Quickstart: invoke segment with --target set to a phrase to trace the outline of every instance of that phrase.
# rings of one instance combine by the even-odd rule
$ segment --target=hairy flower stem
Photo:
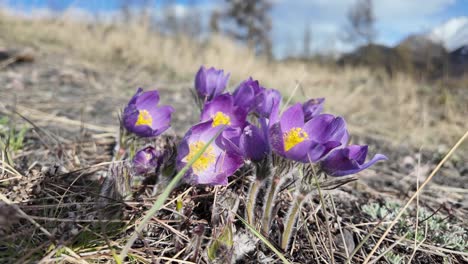
[[[253,181],[250,187],[247,201],[246,210],[248,223],[251,225],[254,225],[255,217],[255,210],[256,198],[259,190],[263,182],[263,181],[256,179],[257,180]]]
[[[305,199],[306,195],[305,195],[301,193],[297,193],[299,194],[295,195],[295,200],[286,219],[285,230],[284,228],[283,234],[281,240],[281,248],[285,251],[286,251],[290,241],[290,236],[291,238],[293,228],[297,217],[297,215]]]
[[[279,175],[275,175],[272,179],[271,183],[267,191],[268,195],[265,203],[263,216],[262,221],[262,231],[264,234],[268,234],[270,226],[274,201],[276,196],[278,187],[279,187],[280,179]]]

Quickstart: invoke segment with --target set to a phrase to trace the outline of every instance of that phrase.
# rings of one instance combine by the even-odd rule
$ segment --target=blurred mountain
[[[441,25],[436,27],[428,33],[424,34],[415,34],[407,37],[394,47],[389,47],[381,45],[371,44],[359,47],[355,51],[343,55],[338,61],[339,65],[366,66],[376,69],[383,69],[391,75],[397,72],[403,72],[420,78],[437,79],[444,77],[444,76],[457,78],[468,74],[468,17],[458,17],[450,20]]]
[[[461,47],[468,45],[468,17],[458,17],[449,20],[442,24],[432,29],[426,36],[435,43],[439,43],[443,45],[447,50],[451,52],[460,48]]]
[[[423,56],[429,56],[432,58],[438,58],[446,56],[447,52],[446,48],[440,43],[434,41],[427,36],[414,34],[416,35],[411,35],[402,40],[395,48],[404,49],[411,53],[415,60],[422,59]]]
[[[366,66],[375,69],[384,69],[388,74],[392,75],[397,72],[406,72],[411,71],[411,63],[408,58],[408,52],[397,48],[388,47],[383,45],[373,44],[367,44],[369,45],[362,46],[350,53],[344,54],[338,61],[338,65],[345,66]]]
[[[449,53],[451,65],[451,72],[455,75],[460,76],[466,74],[468,74],[468,45],[465,45]]]

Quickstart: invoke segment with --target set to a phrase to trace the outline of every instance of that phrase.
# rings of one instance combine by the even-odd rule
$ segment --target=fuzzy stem
[[[267,191],[268,195],[265,204],[264,208],[264,212],[262,220],[262,231],[265,235],[269,233],[269,230],[272,216],[273,204],[277,193],[277,189],[279,185],[280,180],[279,176],[275,175],[272,179],[272,181]]]
[[[257,194],[262,182],[259,180],[255,180],[251,185],[249,191],[246,208],[247,218],[248,222],[250,225],[254,225],[255,217],[255,212],[254,214],[255,209],[256,199]]]
[[[305,197],[302,193],[298,193],[295,197],[295,201],[294,201],[287,218],[286,219],[286,223],[281,240],[281,248],[285,251],[286,251],[289,244],[289,242],[296,219],[298,213],[300,209],[305,198]]]

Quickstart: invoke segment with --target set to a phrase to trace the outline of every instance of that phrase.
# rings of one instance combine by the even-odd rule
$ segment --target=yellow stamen
[[[212,116],[213,121],[212,126],[213,127],[215,127],[219,125],[229,125],[231,124],[230,119],[230,117],[221,112],[217,111],[215,115]]]
[[[146,110],[139,110],[139,113],[138,118],[135,124],[135,126],[139,126],[144,125],[151,126],[152,122],[152,118],[148,111]]]
[[[210,145],[200,157],[193,163],[192,167],[193,173],[197,174],[204,171],[211,165],[216,161],[216,156],[214,152],[214,147]],[[185,162],[189,162],[205,145],[206,143],[202,141],[198,141],[191,143],[189,146],[189,153],[184,160]]]
[[[296,127],[283,134],[284,146],[286,152],[298,144],[302,142],[307,139],[308,139],[308,134],[300,128]]]

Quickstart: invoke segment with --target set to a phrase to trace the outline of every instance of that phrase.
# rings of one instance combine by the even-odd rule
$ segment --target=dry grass
[[[266,86],[278,89],[289,95],[298,86],[294,100],[304,100],[304,97],[327,97],[326,110],[345,117],[354,133],[370,134],[387,139],[397,144],[410,141],[414,145],[434,146],[441,144],[450,145],[466,131],[465,118],[468,113],[468,109],[463,89],[451,90],[426,84],[420,84],[404,76],[389,78],[384,74],[374,73],[364,68],[331,69],[312,64],[300,63],[270,62],[254,56],[247,50],[222,37],[216,36],[202,42],[196,42],[182,36],[172,37],[162,36],[139,24],[124,25],[120,24],[99,24],[79,23],[64,17],[59,19],[23,20],[3,14],[0,17],[0,29],[5,46],[10,41],[33,47],[42,52],[56,52],[66,54],[71,57],[78,57],[89,64],[112,71],[123,67],[133,68],[138,72],[137,77],[144,83],[148,80],[172,80],[191,82],[195,71],[202,64],[223,68],[232,73],[231,86],[250,75],[259,80]],[[127,90],[135,87],[122,87]]]

